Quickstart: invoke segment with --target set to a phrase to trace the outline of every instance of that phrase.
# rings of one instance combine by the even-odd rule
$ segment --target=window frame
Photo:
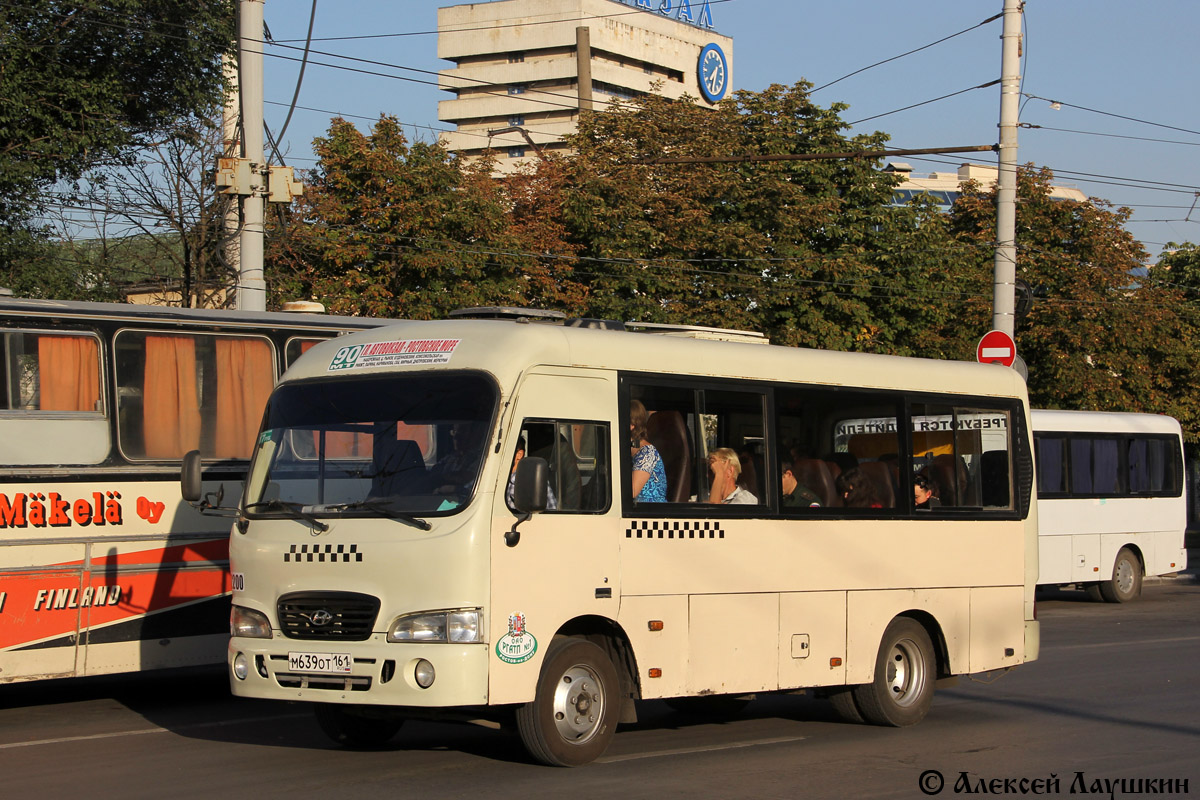
[[[637,504],[628,495],[632,479],[631,460],[622,457],[614,496],[619,496],[621,513],[624,517],[679,518],[758,518],[800,520],[862,519],[895,520],[919,519],[1004,520],[1026,519],[1030,513],[1034,491],[1033,444],[1026,418],[1027,406],[1022,398],[942,393],[899,389],[762,380],[744,380],[706,376],[666,375],[622,370],[618,374],[618,411],[620,423],[627,426],[633,387],[660,387],[698,391],[713,389],[760,394],[763,399],[763,472],[759,485],[767,490],[759,505],[714,505],[700,502]],[[900,477],[895,507],[878,509],[848,509],[844,507],[782,507],[780,500],[779,404],[777,395],[782,392],[812,392],[828,396],[843,395],[878,399],[878,405],[894,407],[897,415]],[[914,509],[913,490],[914,467],[912,425],[913,405],[945,405],[960,410],[1007,413],[1010,423],[1007,435],[1010,499],[1009,507],[952,506],[923,510]],[[695,464],[699,463],[699,447],[693,442]]]

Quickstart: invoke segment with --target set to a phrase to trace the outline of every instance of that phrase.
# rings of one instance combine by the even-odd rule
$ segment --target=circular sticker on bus
[[[517,664],[525,662],[532,658],[537,649],[537,642],[535,637],[525,629],[525,617],[523,613],[518,612],[509,616],[508,621],[509,631],[497,641],[495,650],[498,657],[506,663]]]

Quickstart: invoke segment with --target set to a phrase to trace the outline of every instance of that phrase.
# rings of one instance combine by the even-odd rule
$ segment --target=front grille
[[[370,638],[380,606],[380,599],[366,594],[334,592],[308,592],[287,594],[279,598],[277,609],[282,633],[289,638],[307,640],[362,641]]]

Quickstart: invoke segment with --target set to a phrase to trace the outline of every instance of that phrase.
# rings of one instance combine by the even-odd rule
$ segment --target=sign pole
[[[1016,226],[1017,162],[1017,134],[1019,118],[1020,76],[1021,0],[1004,0],[1002,43],[1002,66],[997,198],[996,241],[994,264],[994,307],[992,328],[1006,333],[1011,336],[1015,334]]]

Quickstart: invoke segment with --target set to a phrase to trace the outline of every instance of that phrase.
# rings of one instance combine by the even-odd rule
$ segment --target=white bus
[[[1081,585],[1094,599],[1125,603],[1140,596],[1143,576],[1157,576],[1181,571],[1188,565],[1184,539],[1187,515],[1181,426],[1173,417],[1152,414],[1050,410],[1032,411],[1038,480],[1040,585]]]
[[[704,329],[674,329],[589,321],[457,319],[404,323],[316,346],[287,371],[269,401],[230,547],[235,592],[228,657],[234,694],[312,703],[321,726],[336,742],[371,746],[392,737],[406,716],[511,716],[534,759],[553,765],[584,764],[603,753],[618,723],[636,719],[635,700],[818,689],[849,719],[896,726],[913,724],[927,714],[938,679],[1012,667],[1037,657],[1035,504],[1025,384],[1014,371],[992,366],[767,346],[761,337]],[[666,502],[634,502],[630,408],[635,400],[651,413],[645,433],[663,461]],[[709,454],[726,446],[739,455],[744,504],[709,503]],[[941,506],[915,510],[912,475],[940,472]],[[874,491],[866,507],[845,507],[832,476],[841,469]],[[783,494],[784,466],[820,500],[793,504]],[[184,494],[195,500],[197,457],[185,458]]]
[[[237,312],[0,298],[0,665],[0,683],[223,662],[229,609],[228,523],[204,517],[179,501],[179,463],[184,452],[198,447],[210,461],[205,479],[231,501],[237,498],[268,394],[285,366],[318,341],[381,322],[303,314]]]

